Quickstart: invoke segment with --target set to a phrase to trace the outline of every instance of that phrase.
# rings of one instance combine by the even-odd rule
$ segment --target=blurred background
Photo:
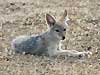
[[[0,75],[46,75],[100,75],[100,0],[0,0],[0,46]],[[48,13],[52,15],[58,20],[63,13],[65,9],[68,11],[68,16],[71,20],[71,23],[68,28],[66,35],[66,39],[63,43],[63,47],[61,48],[68,49],[74,49],[80,51],[87,51],[89,50],[93,52],[93,55],[83,63],[75,62],[65,62],[65,60],[59,63],[55,63],[55,65],[53,65],[49,64],[46,57],[42,59],[40,58],[42,57],[37,57],[29,55],[25,56],[26,55],[20,55],[12,56],[11,54],[12,50],[11,49],[10,44],[13,38],[20,35],[29,35],[40,34],[46,31],[47,30],[47,26],[45,18],[45,14]]]

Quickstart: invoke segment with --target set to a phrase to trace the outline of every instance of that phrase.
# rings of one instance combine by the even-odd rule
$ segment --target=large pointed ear
[[[46,14],[46,19],[47,23],[50,27],[54,25],[56,21],[55,20],[50,14]]]
[[[65,10],[62,16],[59,21],[62,22],[64,22],[66,26],[68,26],[70,21],[69,16],[68,18],[67,10]]]
[[[67,11],[66,8],[63,14],[60,19],[60,21],[64,21],[66,19],[67,13]]]

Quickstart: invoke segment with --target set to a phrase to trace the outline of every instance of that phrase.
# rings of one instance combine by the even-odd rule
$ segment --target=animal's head
[[[60,19],[61,20],[56,21],[54,17],[53,18],[50,14],[46,14],[47,25],[48,23],[50,30],[51,34],[52,32],[53,37],[54,37],[60,40],[64,40],[65,39],[66,31],[68,23],[67,23],[69,20],[67,16],[67,11],[65,10],[63,14]]]

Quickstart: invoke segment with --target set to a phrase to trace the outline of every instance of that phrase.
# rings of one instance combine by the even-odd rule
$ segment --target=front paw
[[[80,52],[77,54],[79,59],[90,58],[90,57],[92,54],[92,52],[88,51],[86,52],[85,50],[84,52]]]

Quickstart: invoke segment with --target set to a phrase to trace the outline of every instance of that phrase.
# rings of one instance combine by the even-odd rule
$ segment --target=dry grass
[[[1,41],[0,50],[0,75],[100,75],[100,0],[0,0],[0,43]],[[45,31],[47,28],[45,18],[45,14],[48,13],[52,14],[53,15],[57,18],[63,13],[64,9],[67,9],[68,11],[69,16],[72,20],[73,21],[68,30],[66,37],[67,37],[63,47],[66,49],[75,49],[80,51],[87,50],[91,49],[94,53],[91,57],[90,59],[87,59],[83,62],[76,60],[76,59],[72,61],[71,59],[66,60],[62,59],[55,59],[55,61],[53,62],[49,61],[49,58],[45,57],[41,57],[29,55],[10,55],[11,50],[10,47],[11,40],[17,36],[20,35],[40,34],[40,33]]]

